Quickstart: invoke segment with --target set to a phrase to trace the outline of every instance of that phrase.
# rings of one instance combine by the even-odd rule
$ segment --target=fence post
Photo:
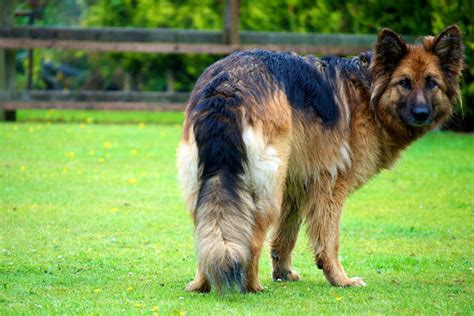
[[[224,17],[224,43],[231,45],[239,45],[239,16],[240,0],[225,0]]]
[[[27,83],[27,89],[30,90],[32,89],[33,82],[33,78],[34,56],[34,51],[31,47],[28,51],[28,62]],[[30,0],[30,4],[31,10],[29,15],[28,16],[28,25],[30,26],[34,25],[35,21],[38,17],[40,12],[39,9],[41,4],[39,0]]]
[[[15,51],[11,49],[0,49],[0,90],[3,90],[7,92],[13,92],[15,89]],[[14,25],[14,18],[15,0],[0,0],[0,26],[8,27]],[[16,121],[16,110],[1,110],[0,115],[0,120],[5,121]]]

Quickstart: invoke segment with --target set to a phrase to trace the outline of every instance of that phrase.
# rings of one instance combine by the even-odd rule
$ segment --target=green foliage
[[[168,1],[164,0],[156,1],[147,0],[139,1],[128,0],[120,1],[113,1],[101,0],[91,7],[83,21],[83,26],[122,26],[156,28],[166,27],[170,28],[221,29],[221,16],[222,6],[220,1],[202,1],[198,0],[182,1]],[[118,53],[116,54],[101,54],[100,58],[96,59],[98,70],[106,67],[110,69],[116,69],[117,65],[132,77],[131,89],[148,90],[165,90],[167,85],[166,80],[166,70],[172,70],[176,80],[174,89],[180,91],[189,91],[198,75],[209,65],[219,57],[203,55],[192,56],[164,54]],[[106,77],[106,73],[102,73],[100,77]]]
[[[0,123],[0,240],[1,248],[0,273],[0,314],[73,314],[141,314],[178,315],[181,311],[191,315],[234,314],[238,315],[391,314],[472,314],[473,276],[473,234],[474,184],[471,179],[474,172],[474,136],[445,133],[433,133],[411,147],[394,170],[384,172],[351,197],[346,206],[342,224],[341,259],[348,274],[363,276],[369,287],[341,289],[329,286],[321,272],[315,266],[303,228],[294,253],[293,262],[303,281],[295,283],[277,283],[271,281],[269,248],[265,247],[261,256],[260,275],[265,291],[261,294],[203,295],[185,292],[184,287],[193,277],[196,265],[192,220],[186,210],[177,184],[175,164],[176,148],[180,137],[181,125],[134,124],[130,125],[107,125],[89,124],[87,113],[82,124]],[[175,114],[176,119],[182,120],[182,114]]]
[[[319,1],[296,0],[278,1],[266,1],[259,0],[255,1],[241,1],[240,27],[245,30],[262,31],[307,32],[334,33],[339,31],[342,17],[340,11],[331,9],[331,5],[332,1],[323,0]]]
[[[464,34],[465,56],[466,67],[464,73],[464,83],[462,91],[463,95],[463,104],[464,106],[462,110],[465,117],[474,125],[474,24],[473,22],[474,2],[467,0],[457,2],[445,1],[440,0],[436,1],[432,0],[430,3],[433,9],[432,12],[432,27],[435,32],[442,30],[445,25],[456,23],[461,26]],[[470,126],[470,130],[474,130],[474,126]]]

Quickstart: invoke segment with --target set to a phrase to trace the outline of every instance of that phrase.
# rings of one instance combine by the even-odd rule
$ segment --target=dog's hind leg
[[[247,279],[247,292],[258,292],[263,289],[258,279],[258,264],[261,251],[266,235],[268,228],[275,220],[279,215],[282,202],[283,190],[286,175],[288,151],[288,138],[283,136],[275,137],[270,141],[263,134],[261,128],[257,128],[246,126],[244,130],[243,137],[248,157],[246,175],[246,181],[247,186],[252,192],[255,208],[255,220],[253,234],[251,241],[251,256]]]
[[[205,293],[210,292],[211,288],[211,286],[209,282],[201,268],[198,267],[194,280],[187,285],[186,290],[190,292],[200,292]]]
[[[272,276],[274,281],[295,281],[299,280],[299,274],[291,269],[291,253],[295,245],[302,220],[299,211],[297,204],[288,194],[284,199],[281,211],[270,245],[271,249],[272,267],[273,271]]]
[[[179,176],[183,194],[187,204],[188,209],[190,210],[195,219],[195,211],[199,187],[198,174],[198,157],[197,148],[194,139],[194,135],[187,141],[182,141],[178,151],[178,162]],[[207,292],[211,291],[211,285],[204,273],[201,267],[198,266],[194,280],[187,285],[186,291]]]
[[[268,224],[263,221],[260,221],[257,219],[255,224],[253,238],[252,236],[251,251],[251,256],[250,263],[248,269],[246,292],[259,292],[263,290],[263,288],[259,280],[258,273],[258,265],[262,247],[264,242]]]

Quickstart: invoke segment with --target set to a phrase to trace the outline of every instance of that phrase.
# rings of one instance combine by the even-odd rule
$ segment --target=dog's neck
[[[358,161],[355,168],[367,169],[368,174],[362,176],[361,178],[370,177],[382,169],[391,168],[399,157],[401,152],[417,139],[426,133],[430,129],[423,129],[407,126],[401,129],[391,129],[391,124],[384,123],[377,111],[377,107],[370,106],[371,76],[369,66],[373,53],[369,51],[351,59],[330,57],[321,59],[331,67],[335,67],[343,80],[339,81],[345,88],[338,90],[346,94],[340,99],[347,100],[350,111],[350,121],[348,122],[350,129],[350,135],[351,148],[354,155],[354,159]],[[371,163],[371,167],[366,165]]]

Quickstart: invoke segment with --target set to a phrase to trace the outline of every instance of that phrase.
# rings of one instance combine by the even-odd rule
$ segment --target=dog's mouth
[[[417,128],[426,127],[431,125],[433,121],[434,120],[430,119],[422,122],[416,121],[414,121],[406,122],[407,125]]]
[[[432,112],[431,112],[424,115],[402,115],[402,119],[406,125],[417,128],[421,128],[431,126],[433,122],[433,118],[434,116]]]

